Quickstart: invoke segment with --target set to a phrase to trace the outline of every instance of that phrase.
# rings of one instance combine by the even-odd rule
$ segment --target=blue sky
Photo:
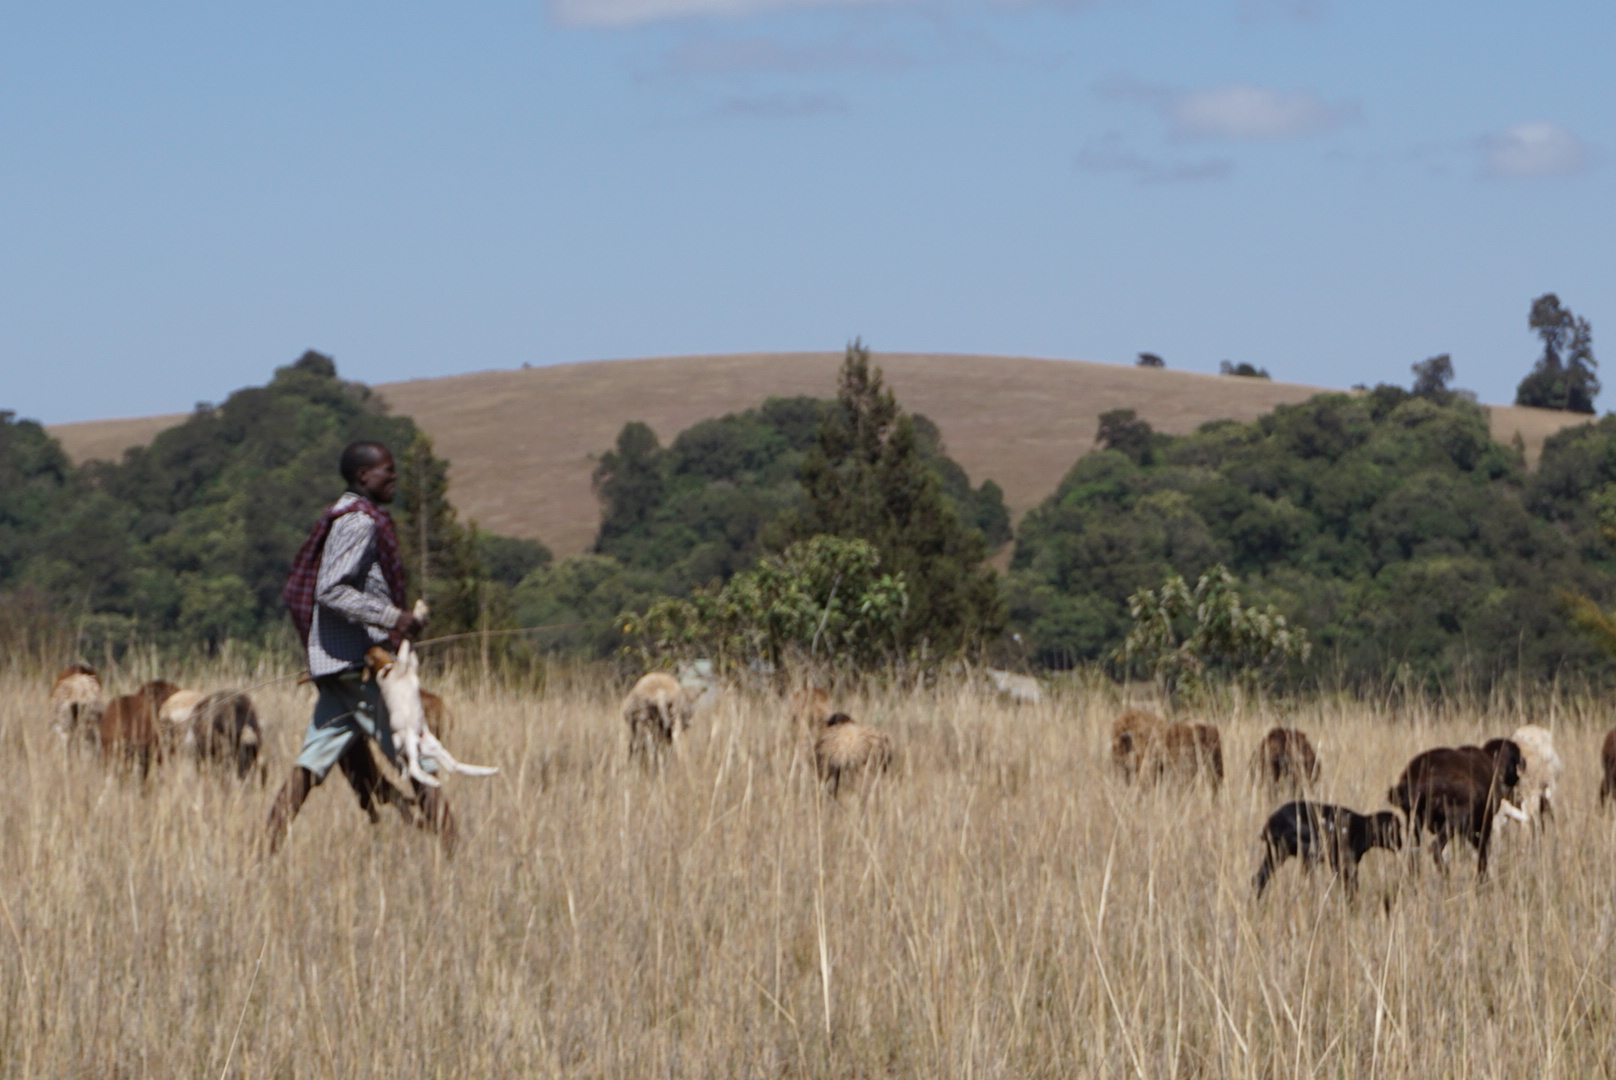
[[[374,382],[500,367],[680,353],[839,348],[856,334],[880,350],[1023,354],[1125,363],[1149,349],[1177,368],[1214,372],[1221,359],[1253,362],[1284,379],[1333,386],[1407,380],[1411,362],[1451,352],[1461,385],[1506,402],[1536,353],[1525,321],[1532,297],[1551,290],[1594,325],[1596,355],[1616,321],[1615,5],[1607,3],[1079,0],[556,0],[522,3],[6,4],[0,16],[0,406],[51,422],[184,410],[256,381],[311,346],[334,355],[345,375]]]

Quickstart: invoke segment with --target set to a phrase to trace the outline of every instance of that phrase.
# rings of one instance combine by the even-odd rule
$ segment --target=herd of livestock
[[[1387,793],[1392,809],[1366,815],[1347,808],[1298,798],[1279,807],[1261,831],[1265,854],[1253,884],[1259,897],[1280,864],[1295,856],[1308,866],[1326,862],[1352,892],[1359,862],[1371,848],[1402,849],[1405,830],[1416,847],[1431,833],[1433,858],[1441,865],[1449,842],[1462,839],[1476,848],[1478,876],[1486,876],[1491,839],[1509,821],[1535,825],[1553,818],[1553,793],[1564,768],[1547,729],[1529,724],[1481,746],[1436,747],[1412,757]],[[262,728],[251,700],[244,692],[203,693],[153,679],[131,694],[107,698],[95,670],[75,663],[58,674],[50,699],[51,724],[66,740],[98,746],[104,760],[129,765],[144,775],[156,763],[176,755],[244,777],[263,777]],[[1112,725],[1112,762],[1126,782],[1203,781],[1216,789],[1225,778],[1221,734],[1213,724],[1167,722],[1151,712],[1129,709]],[[826,690],[805,686],[791,697],[789,709],[794,726],[810,741],[816,772],[833,794],[860,777],[888,772],[895,760],[892,738],[834,708]],[[630,759],[651,765],[687,731],[700,699],[699,689],[665,672],[642,676],[623,702]],[[1251,761],[1252,776],[1272,789],[1304,795],[1319,781],[1319,759],[1305,732],[1277,726],[1268,732]],[[442,736],[454,719],[440,697],[421,689],[419,698],[427,729]],[[1600,803],[1616,795],[1616,728],[1603,743]]]

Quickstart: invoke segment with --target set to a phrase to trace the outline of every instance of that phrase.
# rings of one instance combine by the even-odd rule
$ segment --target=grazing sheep
[[[202,700],[204,696],[201,692],[187,689],[180,689],[171,694],[162,704],[159,714],[160,728],[166,740],[171,744],[181,741],[190,742],[190,722],[195,708]]]
[[[262,731],[256,711],[250,698],[244,693],[218,692],[203,698],[191,712],[186,741],[191,747],[199,765],[209,763],[222,767],[233,767],[239,779],[246,779],[257,765],[260,782],[264,779],[262,752]]]
[[[1306,790],[1319,781],[1320,769],[1316,754],[1305,733],[1295,728],[1274,727],[1267,734],[1251,760],[1251,772],[1255,780],[1275,789]]]
[[[109,762],[115,758],[134,763],[144,778],[152,764],[164,758],[164,742],[160,716],[162,706],[179,688],[161,679],[147,682],[137,693],[115,697],[109,702],[100,719],[99,736],[103,760]]]
[[[1603,776],[1600,789],[1600,806],[1604,805],[1608,798],[1616,797],[1616,728],[1612,728],[1607,734],[1603,742],[1601,755]]]
[[[803,686],[792,694],[789,705],[789,716],[794,727],[812,736],[823,729],[833,711],[830,694],[824,688],[813,686]]]
[[[419,687],[419,657],[407,639],[401,643],[396,658],[377,646],[367,651],[367,660],[380,686],[402,772],[427,787],[438,788],[441,782],[420,764],[423,757],[434,759],[441,771],[473,776],[488,776],[499,772],[496,767],[475,766],[459,762],[436,737],[427,725]],[[424,617],[424,603],[418,600],[416,606],[418,617]]]
[[[1207,724],[1167,723],[1155,714],[1139,710],[1128,710],[1112,725],[1112,761],[1130,784],[1138,779],[1158,780],[1169,776],[1186,780],[1205,775],[1215,792],[1220,785],[1224,775],[1220,735],[1216,727]]]
[[[96,737],[106,701],[100,681],[94,669],[82,663],[73,663],[57,674],[49,702],[50,719],[53,729],[66,740],[76,737]]]
[[[1467,839],[1478,851],[1478,877],[1485,876],[1494,820],[1499,812],[1525,822],[1526,817],[1508,801],[1520,779],[1521,750],[1509,740],[1493,739],[1482,747],[1434,748],[1413,757],[1388,794],[1388,801],[1407,815],[1413,843],[1418,846],[1424,829],[1434,834],[1433,857],[1440,867],[1447,842],[1456,835]]]
[[[1521,749],[1523,767],[1512,801],[1527,817],[1540,824],[1553,818],[1552,798],[1554,790],[1564,770],[1563,762],[1555,750],[1552,734],[1538,725],[1524,725],[1516,730],[1508,739]]]
[[[815,743],[814,750],[817,770],[821,780],[830,784],[833,796],[838,794],[844,780],[851,781],[858,776],[885,773],[895,758],[891,738],[879,731],[855,722],[846,713],[835,713],[826,720],[824,728]]]
[[[1367,817],[1344,807],[1305,801],[1293,801],[1282,806],[1270,816],[1262,832],[1265,855],[1254,880],[1256,895],[1260,898],[1274,872],[1291,856],[1300,856],[1305,870],[1326,859],[1332,870],[1342,878],[1348,896],[1356,892],[1358,862],[1374,846],[1397,852],[1402,846],[1401,826],[1396,814],[1388,810]]]
[[[1148,766],[1159,759],[1160,749],[1168,725],[1156,714],[1141,710],[1127,710],[1114,723],[1112,729],[1112,755],[1114,764],[1128,783],[1133,783]]]
[[[623,714],[629,728],[629,754],[631,760],[640,759],[648,762],[658,758],[662,749],[676,743],[679,734],[689,727],[692,710],[687,694],[676,678],[664,672],[653,672],[644,676],[636,683],[623,703]]]
[[[1037,705],[1043,702],[1043,691],[1036,677],[1015,674],[1007,671],[989,668],[985,672],[990,682],[1001,697],[1015,704]]]
[[[1207,779],[1214,792],[1218,790],[1224,777],[1224,769],[1220,733],[1216,727],[1208,724],[1190,724],[1178,723],[1168,727],[1164,734],[1160,774],[1187,781],[1202,777]]]

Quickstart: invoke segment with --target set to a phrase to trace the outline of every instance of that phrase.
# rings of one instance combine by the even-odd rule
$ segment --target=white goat
[[[377,665],[376,676],[387,708],[395,746],[402,755],[403,771],[412,778],[433,788],[441,783],[420,765],[422,756],[434,759],[444,771],[473,776],[488,776],[499,772],[496,767],[475,766],[458,762],[427,727],[421,698],[418,657],[407,640],[401,644],[397,656]],[[426,604],[417,600],[416,615],[424,618]],[[386,653],[378,648],[371,651],[373,660],[380,661],[374,653]]]

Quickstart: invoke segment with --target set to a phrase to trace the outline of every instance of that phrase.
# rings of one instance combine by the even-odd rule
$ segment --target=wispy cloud
[[[1585,171],[1589,164],[1589,148],[1576,134],[1561,126],[1543,120],[1518,124],[1502,132],[1485,136],[1480,143],[1484,170],[1490,177],[1533,178],[1568,175]]]
[[[1227,158],[1215,157],[1194,161],[1174,161],[1149,157],[1131,146],[1121,134],[1113,132],[1085,146],[1076,156],[1076,167],[1089,172],[1129,175],[1142,184],[1207,181],[1225,178],[1232,171],[1233,163]]]
[[[1169,124],[1170,134],[1179,139],[1280,140],[1329,131],[1358,119],[1362,112],[1356,103],[1332,104],[1307,91],[1282,92],[1245,83],[1233,83],[1207,89],[1186,90],[1144,82],[1121,75],[1096,84],[1095,93],[1104,99],[1141,104],[1157,110]]]
[[[848,103],[839,95],[832,93],[814,94],[772,94],[724,99],[717,110],[718,115],[770,120],[793,119],[844,113],[851,112]]]
[[[885,4],[919,3],[923,0],[551,0],[551,12],[563,25],[608,28],[625,28],[655,21],[693,17],[730,18],[806,6],[851,7]]]

